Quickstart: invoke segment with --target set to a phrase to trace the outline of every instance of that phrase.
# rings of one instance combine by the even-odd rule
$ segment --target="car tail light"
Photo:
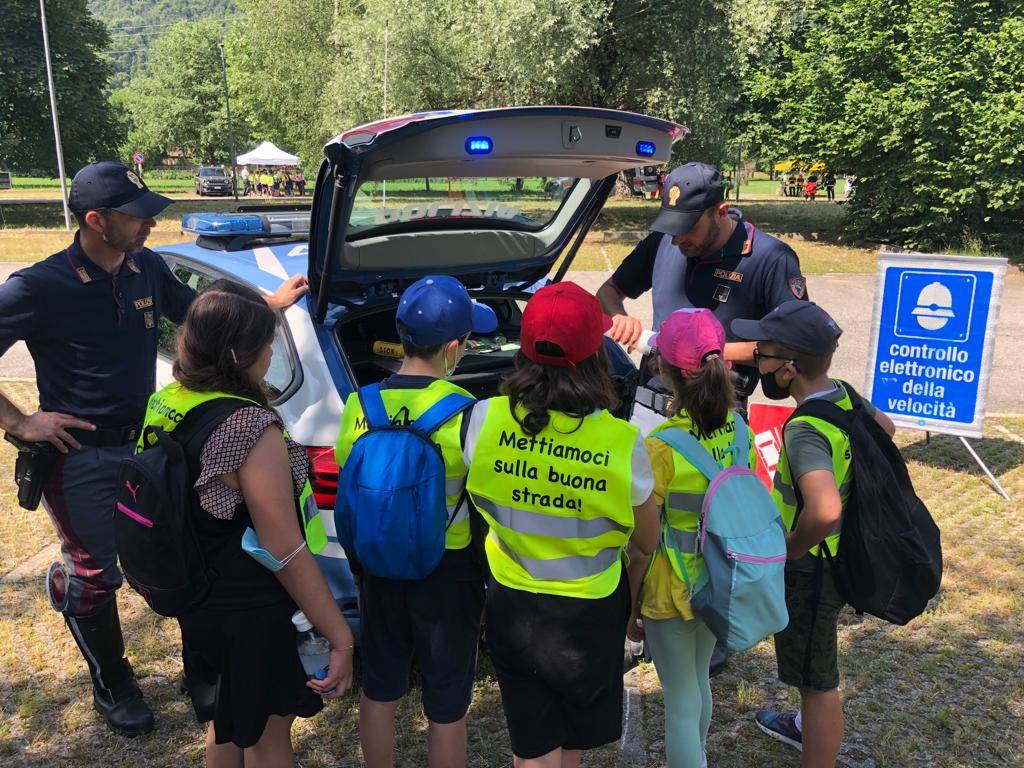
[[[335,460],[333,447],[306,447],[306,452],[311,464],[310,481],[314,496],[318,507],[330,509],[334,508],[337,491],[339,468]]]

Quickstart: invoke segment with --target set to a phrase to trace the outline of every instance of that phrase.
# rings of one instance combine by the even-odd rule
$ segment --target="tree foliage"
[[[209,21],[181,22],[175,25],[156,42],[150,55],[151,73],[132,80],[128,86],[115,94],[114,99],[127,115],[128,125],[126,150],[141,150],[155,157],[177,150],[201,162],[229,162],[228,135],[220,47],[225,36],[219,22]],[[232,112],[236,152],[240,153],[251,137],[247,114]]]
[[[484,4],[463,0],[436,0],[431,3],[365,0],[339,19],[337,34],[342,52],[336,65],[323,124],[331,131],[383,116],[385,28],[388,42],[387,110],[389,114],[447,108],[467,108],[550,103],[609,107],[645,112],[686,123],[693,133],[679,151],[686,159],[721,159],[732,133],[729,116],[738,89],[730,65],[734,49],[725,9],[729,0],[530,0],[497,0]]]
[[[47,19],[58,113],[61,123],[61,136],[67,171],[71,173],[91,159],[108,155],[116,144],[117,128],[113,113],[102,91],[111,74],[110,66],[99,57],[107,42],[106,30],[89,13],[84,0],[47,0]],[[5,0],[0,27],[0,165],[25,174],[56,175],[57,163],[52,127],[38,0]]]
[[[319,162],[328,131],[322,118],[329,85],[340,51],[335,34],[335,7],[346,13],[349,0],[251,0],[241,0],[240,5],[246,17],[231,28],[227,47],[233,114],[243,115],[251,129],[253,141],[271,140],[289,152],[297,153],[304,162],[314,166]]]
[[[851,224],[856,234],[920,248],[960,247],[966,242],[998,247],[1019,234],[1024,218],[1024,76],[1024,21],[1019,3],[1002,0],[908,0],[900,5],[877,0],[821,0],[805,35],[784,45],[784,67],[762,73],[750,86],[755,101],[761,105],[764,133],[780,153],[822,162],[858,177],[857,193],[851,205]]]

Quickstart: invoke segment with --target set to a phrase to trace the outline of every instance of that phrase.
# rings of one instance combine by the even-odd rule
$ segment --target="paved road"
[[[844,331],[833,369],[836,375],[849,381],[856,387],[863,387],[866,369],[876,280],[875,275],[850,275],[831,274],[810,276],[808,282],[811,296],[831,312]],[[1021,392],[1024,378],[1017,376],[1024,360],[1024,314],[1016,309],[1024,305],[1024,275],[1011,269],[1005,284],[988,400],[988,413],[1024,413],[1024,396]],[[34,378],[34,364],[23,343],[18,343],[0,359],[0,377]],[[594,293],[607,276],[598,272],[570,272],[568,277]],[[635,301],[627,301],[627,310],[649,324],[653,321],[649,297]],[[9,274],[25,265],[15,264],[0,264],[0,281],[5,280]]]

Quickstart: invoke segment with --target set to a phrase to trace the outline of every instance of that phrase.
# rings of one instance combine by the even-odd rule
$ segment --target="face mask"
[[[445,370],[443,378],[448,379],[456,370],[459,360],[458,350],[456,347],[455,359],[450,368],[448,362],[447,349],[445,350],[444,355]]]
[[[763,393],[768,398],[774,400],[784,400],[790,397],[790,385],[783,386],[778,384],[775,375],[785,367],[785,364],[771,372],[765,373],[760,373],[759,377]]]
[[[282,570],[306,545],[305,540],[292,552],[282,560],[278,560],[267,550],[261,546],[257,534],[251,527],[247,527],[242,538],[241,547],[245,553],[249,555],[261,565],[274,572]]]

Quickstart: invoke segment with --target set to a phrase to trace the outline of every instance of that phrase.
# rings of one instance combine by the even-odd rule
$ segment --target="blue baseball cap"
[[[497,329],[497,317],[491,308],[472,300],[467,290],[461,282],[449,276],[435,275],[423,277],[407,288],[402,294],[395,318],[406,327],[407,331],[401,338],[416,345],[425,346],[440,344],[462,337],[470,333],[489,333]]]
[[[78,171],[73,179],[69,196],[69,207],[72,212],[81,214],[91,210],[109,209],[140,219],[154,218],[171,204],[172,200],[151,191],[134,171],[121,163],[112,161],[93,162]]]
[[[692,162],[673,169],[666,178],[663,184],[662,205],[651,226],[652,231],[675,236],[687,234],[705,211],[724,201],[725,197],[724,185],[718,170],[712,166],[704,163]]]

